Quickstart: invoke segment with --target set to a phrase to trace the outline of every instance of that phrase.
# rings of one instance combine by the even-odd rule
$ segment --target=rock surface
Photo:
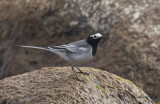
[[[160,98],[160,28],[160,5],[159,7],[160,1],[158,0],[98,0],[88,0],[84,1],[80,0],[18,0],[0,0],[0,79],[10,76],[30,71],[46,66],[65,66],[70,64],[61,59],[55,55],[45,52],[36,50],[24,49],[17,48],[16,45],[25,45],[48,46],[59,45],[64,44],[84,38],[93,33],[99,32],[105,35],[111,34],[107,42],[103,41],[99,46],[98,53],[92,61],[80,66],[90,66],[99,68],[117,74],[122,77],[126,78],[132,81],[146,92],[151,97],[156,101]]]
[[[4,79],[0,81],[0,104],[55,104],[121,104],[154,104],[154,103],[143,91],[128,80],[123,79],[113,74],[103,71],[100,70],[87,67],[82,67],[80,68],[84,71],[90,72],[89,76],[80,74],[79,77],[85,81],[80,82],[73,78],[75,77],[70,67],[47,67],[36,71],[30,72],[23,74],[7,78]]]

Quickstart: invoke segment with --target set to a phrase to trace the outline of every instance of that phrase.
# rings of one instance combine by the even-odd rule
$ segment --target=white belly
[[[71,59],[73,63],[81,63],[86,62],[92,59],[93,58],[92,54],[86,53],[88,54],[79,54],[73,55],[75,56],[71,58],[73,59]]]

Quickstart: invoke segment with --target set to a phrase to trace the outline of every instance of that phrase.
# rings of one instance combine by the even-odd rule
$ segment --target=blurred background
[[[20,48],[15,45],[53,46],[65,44],[85,38],[92,34],[99,32],[104,35],[109,35],[109,39],[103,40],[99,45],[97,53],[94,59],[90,62],[78,66],[85,66],[97,68],[113,73],[119,76],[130,80],[145,91],[155,102],[160,101],[160,0],[0,0],[0,79],[19,74],[35,70],[43,67],[58,66],[70,66],[71,64],[65,61],[58,56],[48,52],[39,50]]]

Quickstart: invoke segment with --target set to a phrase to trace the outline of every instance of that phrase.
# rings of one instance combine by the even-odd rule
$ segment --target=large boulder
[[[113,74],[97,69],[86,67],[82,67],[80,68],[84,71],[90,72],[90,75],[78,75],[78,76],[85,81],[77,81],[70,67],[47,67],[36,71],[30,72],[23,74],[7,78],[4,79],[0,81],[0,104],[58,104],[112,104],[154,104],[154,102],[139,88],[131,82],[129,80],[123,79]]]
[[[99,68],[119,75],[132,81],[141,88],[154,99],[157,100],[160,98],[160,51],[160,24],[160,17],[159,19],[160,11],[159,0],[153,0],[155,1],[147,0],[102,0],[98,1],[94,0],[87,0],[85,1],[79,0],[19,0],[0,0],[0,79],[10,76],[34,70],[40,68],[44,66],[63,66],[70,65],[69,63],[61,59],[55,55],[45,52],[35,50],[17,48],[16,45],[25,45],[48,46],[65,44],[74,41],[85,38],[90,34],[97,32],[110,36],[108,41],[103,41],[100,45],[97,53],[94,59],[91,63],[87,63],[80,66],[91,66]]]

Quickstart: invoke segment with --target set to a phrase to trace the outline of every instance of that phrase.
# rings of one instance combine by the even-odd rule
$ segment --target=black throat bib
[[[97,50],[97,46],[99,42],[101,39],[102,38],[93,39],[95,38],[89,37],[87,39],[87,43],[91,45],[92,47],[92,55],[94,56],[95,55]]]

